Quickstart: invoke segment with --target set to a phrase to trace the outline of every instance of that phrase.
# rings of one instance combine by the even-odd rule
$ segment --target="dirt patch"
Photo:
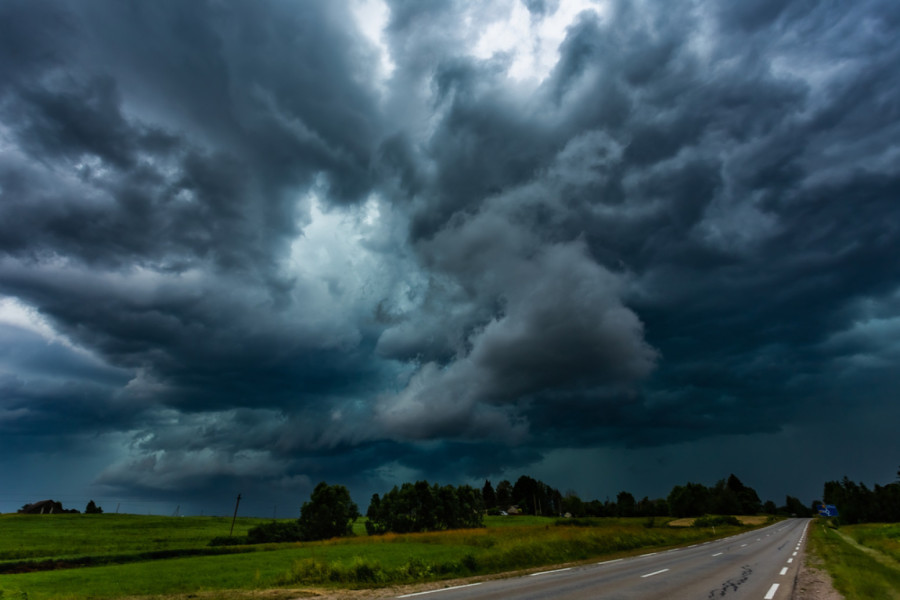
[[[844,600],[844,598],[838,591],[834,589],[830,575],[822,568],[822,564],[804,551],[796,580],[792,600]]]

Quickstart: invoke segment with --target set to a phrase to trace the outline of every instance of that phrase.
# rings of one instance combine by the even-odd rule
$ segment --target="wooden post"
[[[236,517],[238,511],[238,507],[241,499],[241,494],[239,493],[236,500],[236,504],[233,518],[231,526],[231,530],[229,536],[233,535],[233,530]]]

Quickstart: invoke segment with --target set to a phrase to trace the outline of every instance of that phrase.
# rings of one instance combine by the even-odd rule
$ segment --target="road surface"
[[[650,553],[634,557],[536,573],[521,577],[489,581],[397,596],[416,600],[535,600],[548,598],[566,600],[710,600],[722,598],[729,600],[787,600],[791,597],[810,519],[791,519],[760,529],[723,539],[682,548]]]

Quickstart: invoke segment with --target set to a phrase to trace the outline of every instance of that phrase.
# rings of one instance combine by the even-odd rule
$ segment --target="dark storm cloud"
[[[512,4],[391,2],[380,46],[361,33],[357,6],[334,3],[106,3],[6,2],[0,10],[0,292],[15,301],[1,335],[17,352],[0,352],[0,428],[23,443],[53,435],[73,441],[97,432],[116,450],[97,480],[109,489],[153,495],[183,488],[196,495],[240,481],[296,495],[321,479],[341,479],[368,490],[402,477],[476,478],[531,465],[560,448],[641,447],[687,443],[727,433],[776,435],[826,402],[832,415],[871,409],[897,413],[886,391],[896,384],[900,209],[898,74],[900,12],[888,1],[847,5],[771,1],[738,6],[609,3],[582,12],[569,24],[552,68],[524,80],[509,76],[515,61],[542,44],[479,56],[484,28],[507,17]],[[524,2],[532,32],[562,12],[562,2]]]
[[[499,77],[489,65],[455,58],[450,69],[436,69],[437,93],[446,103],[429,152],[443,175],[427,212],[419,213],[413,233],[434,240],[420,244],[428,261],[458,284],[443,304],[432,299],[426,306],[440,316],[391,328],[381,337],[381,350],[442,361],[452,351],[459,359],[440,371],[423,370],[406,392],[415,396],[449,395],[436,414],[406,397],[382,416],[409,413],[410,434],[428,436],[464,430],[470,423],[526,422],[555,440],[627,439],[630,443],[662,443],[718,430],[769,431],[815,406],[814,391],[803,397],[781,385],[800,369],[814,379],[827,379],[827,363],[814,346],[851,324],[852,304],[862,297],[879,297],[896,289],[896,230],[875,215],[894,214],[896,173],[884,163],[885,125],[896,131],[895,75],[889,70],[898,48],[886,35],[894,11],[872,4],[867,28],[880,33],[865,51],[865,68],[823,78],[828,52],[860,60],[857,35],[848,35],[851,19],[828,9],[784,12],[795,28],[770,30],[742,47],[712,27],[697,38],[697,29],[713,22],[701,11],[637,11],[622,3],[608,22],[587,14],[570,30],[553,73],[526,104],[497,91]],[[592,331],[574,319],[590,318],[590,311],[560,302],[529,274],[514,284],[508,259],[572,239],[586,240],[594,257],[633,283],[627,296],[647,322],[648,342],[662,351],[662,369],[644,390],[609,395],[596,387],[583,396],[557,392],[555,405],[533,401],[542,386],[540,363],[560,379],[548,388],[578,386],[579,356],[589,365],[614,365],[617,361],[592,359],[572,332]],[[533,293],[559,310],[552,318],[573,354],[546,341],[547,323],[534,329],[546,335],[526,341],[527,326],[512,344],[488,355],[475,345],[492,318],[507,319],[504,302]],[[483,386],[482,368],[491,377],[507,372],[501,388],[530,406],[512,417],[487,404],[469,414],[465,407]],[[569,401],[598,425],[586,431],[578,419],[563,416]],[[782,14],[775,5],[754,14],[754,30]],[[817,65],[809,73],[791,72],[791,59]],[[497,224],[479,237],[472,222]],[[445,330],[437,337],[431,325],[439,319]],[[828,154],[843,151],[841,165]],[[819,180],[830,169],[834,181]],[[436,283],[433,294],[451,286]],[[463,333],[448,336],[447,325]],[[615,298],[615,281],[606,287]]]

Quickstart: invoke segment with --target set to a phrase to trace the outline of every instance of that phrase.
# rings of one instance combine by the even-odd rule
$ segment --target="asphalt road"
[[[809,519],[792,519],[763,528],[724,539],[671,550],[646,554],[635,557],[531,574],[527,576],[476,583],[463,586],[408,594],[398,597],[428,600],[533,600],[549,598],[571,600],[603,599],[616,600],[711,600],[721,598],[732,600],[787,600],[791,598]]]

